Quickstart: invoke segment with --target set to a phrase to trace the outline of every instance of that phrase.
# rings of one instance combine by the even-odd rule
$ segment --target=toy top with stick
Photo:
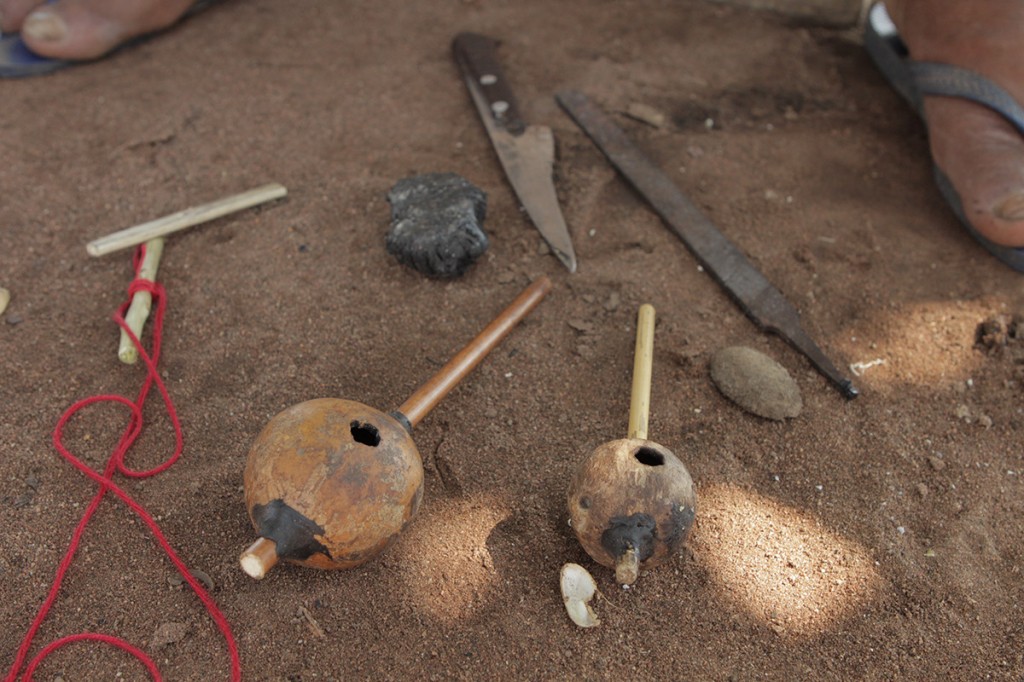
[[[609,441],[595,449],[576,471],[568,490],[568,507],[572,527],[583,548],[598,563],[615,569],[617,582],[630,585],[637,580],[641,567],[648,568],[658,565],[675,553],[685,542],[695,517],[696,497],[691,477],[685,465],[668,449],[647,439],[652,373],[655,312],[651,305],[645,304],[639,308],[627,439]]]
[[[239,558],[244,572],[259,580],[280,560],[325,570],[356,567],[380,554],[391,545],[419,508],[423,490],[423,471],[420,456],[411,436],[411,429],[449,392],[545,297],[553,285],[543,275],[526,288],[498,317],[395,411],[386,413],[352,400],[323,398],[296,404],[273,417],[251,446],[244,474],[245,501],[258,538]]]

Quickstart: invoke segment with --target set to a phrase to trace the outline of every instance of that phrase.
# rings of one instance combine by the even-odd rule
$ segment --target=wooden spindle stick
[[[652,376],[654,327],[655,323],[655,309],[649,304],[643,304],[640,308],[638,314],[629,418],[628,438],[647,440]]]
[[[247,208],[285,196],[287,192],[286,188],[276,183],[271,183],[252,190],[186,209],[167,216],[116,232],[88,243],[86,249],[91,256],[99,256],[143,243],[153,238],[163,236]]]
[[[262,579],[270,569],[278,563],[279,558],[276,551],[276,543],[268,538],[260,537],[240,556],[240,563],[243,571],[251,577],[257,579]]]
[[[552,284],[548,277],[542,275],[529,286],[475,338],[400,406],[398,410],[408,421],[410,426],[414,426],[498,344],[551,290]]]
[[[134,292],[124,319],[128,327],[137,338],[141,339],[142,331],[151,310],[152,300],[151,292],[141,289]],[[144,280],[155,283],[158,268],[165,241],[162,236],[145,242],[145,253],[135,281]],[[127,332],[121,329],[118,357],[124,364],[135,364],[138,359],[138,351]]]

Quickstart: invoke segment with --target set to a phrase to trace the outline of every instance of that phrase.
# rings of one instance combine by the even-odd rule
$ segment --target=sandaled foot
[[[58,0],[49,4],[39,0],[0,0],[0,32],[20,32],[25,45],[38,55],[63,60],[86,60],[101,57],[132,38],[166,28],[183,16],[195,0]]]
[[[945,174],[959,195],[964,215],[981,235],[996,244],[1015,247],[1024,246],[1024,137],[1001,116],[988,108],[961,98],[928,96],[924,100],[924,114],[927,121],[932,155],[936,164]],[[1018,102],[1024,105],[1024,3],[1016,0],[885,0],[887,9],[914,61],[941,62],[972,70],[988,78],[1006,90]]]

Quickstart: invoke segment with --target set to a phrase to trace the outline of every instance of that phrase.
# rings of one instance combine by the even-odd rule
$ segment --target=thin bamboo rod
[[[167,235],[207,221],[285,196],[287,192],[286,188],[276,183],[271,183],[252,190],[193,207],[144,223],[116,232],[88,243],[87,252],[92,256],[100,256],[143,243],[153,238]]]
[[[125,316],[125,322],[136,338],[141,339],[143,328],[151,310],[152,302],[151,292],[140,289],[134,293]],[[141,263],[136,280],[156,281],[157,272],[162,254],[165,241],[161,236],[145,242],[145,254]],[[138,351],[127,332],[122,328],[118,350],[118,357],[124,364],[135,364],[138,359]]]
[[[654,328],[655,324],[655,309],[649,304],[642,304],[638,313],[635,351],[630,406],[628,438],[647,440],[652,378]]]
[[[398,412],[405,416],[410,426],[414,426],[478,364],[551,290],[552,284],[549,278],[541,276],[530,285],[476,337],[398,408]]]

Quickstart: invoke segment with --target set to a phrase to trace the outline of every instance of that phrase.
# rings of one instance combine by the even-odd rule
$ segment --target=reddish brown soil
[[[246,680],[539,679],[1020,679],[1024,671],[1022,339],[988,351],[975,345],[979,323],[1024,310],[1024,278],[993,261],[960,227],[933,186],[923,126],[877,74],[852,33],[794,25],[773,16],[695,2],[466,2],[284,3],[223,2],[161,37],[94,64],[29,81],[4,82],[0,146],[0,283],[14,294],[0,325],[0,475],[6,488],[0,497],[0,660],[9,667],[95,486],[54,452],[50,433],[74,401],[100,392],[135,396],[144,372],[117,362],[114,311],[132,275],[128,253],[89,258],[84,243],[115,230],[275,180],[289,187],[289,198],[170,238],[159,274],[170,295],[161,372],[180,413],[186,441],[182,461],[154,479],[118,481],[155,516],[186,564],[205,573],[237,639]],[[415,430],[427,472],[423,508],[399,542],[372,564],[341,573],[280,566],[261,582],[240,572],[237,555],[253,538],[240,486],[248,446],[273,414],[301,400],[337,396],[392,410],[540,273],[556,282],[549,298]],[[699,509],[687,552],[623,590],[582,552],[566,523],[565,490],[572,470],[593,447],[626,434],[635,311],[645,301],[658,309],[650,435],[686,461],[697,484]],[[167,680],[227,680],[228,650],[210,618],[133,513],[110,497],[90,525],[59,598],[31,650],[83,630],[115,634],[150,652]],[[551,96],[564,87],[582,90],[612,113],[640,102],[669,116],[658,129],[614,113],[617,121],[801,311],[806,329],[841,367],[864,362],[860,398],[848,403],[783,340],[757,330],[561,111]],[[559,146],[557,185],[581,261],[572,277],[544,250],[504,179],[449,52],[450,39],[467,28],[494,35],[528,120],[553,126]],[[490,250],[461,280],[434,282],[397,263],[384,249],[388,189],[402,176],[427,171],[458,172],[488,192]],[[804,394],[803,415],[782,424],[745,414],[717,393],[706,372],[713,351],[731,343],[756,347],[788,367]],[[140,664],[110,648],[80,644],[54,653],[36,673],[41,680],[146,680]],[[95,468],[102,466],[126,420],[124,409],[100,404],[72,421],[65,441]],[[591,569],[606,599],[596,604],[601,626],[580,630],[565,615],[557,585],[559,566],[573,560]],[[160,462],[174,445],[166,418],[154,399],[130,462],[139,469]]]

